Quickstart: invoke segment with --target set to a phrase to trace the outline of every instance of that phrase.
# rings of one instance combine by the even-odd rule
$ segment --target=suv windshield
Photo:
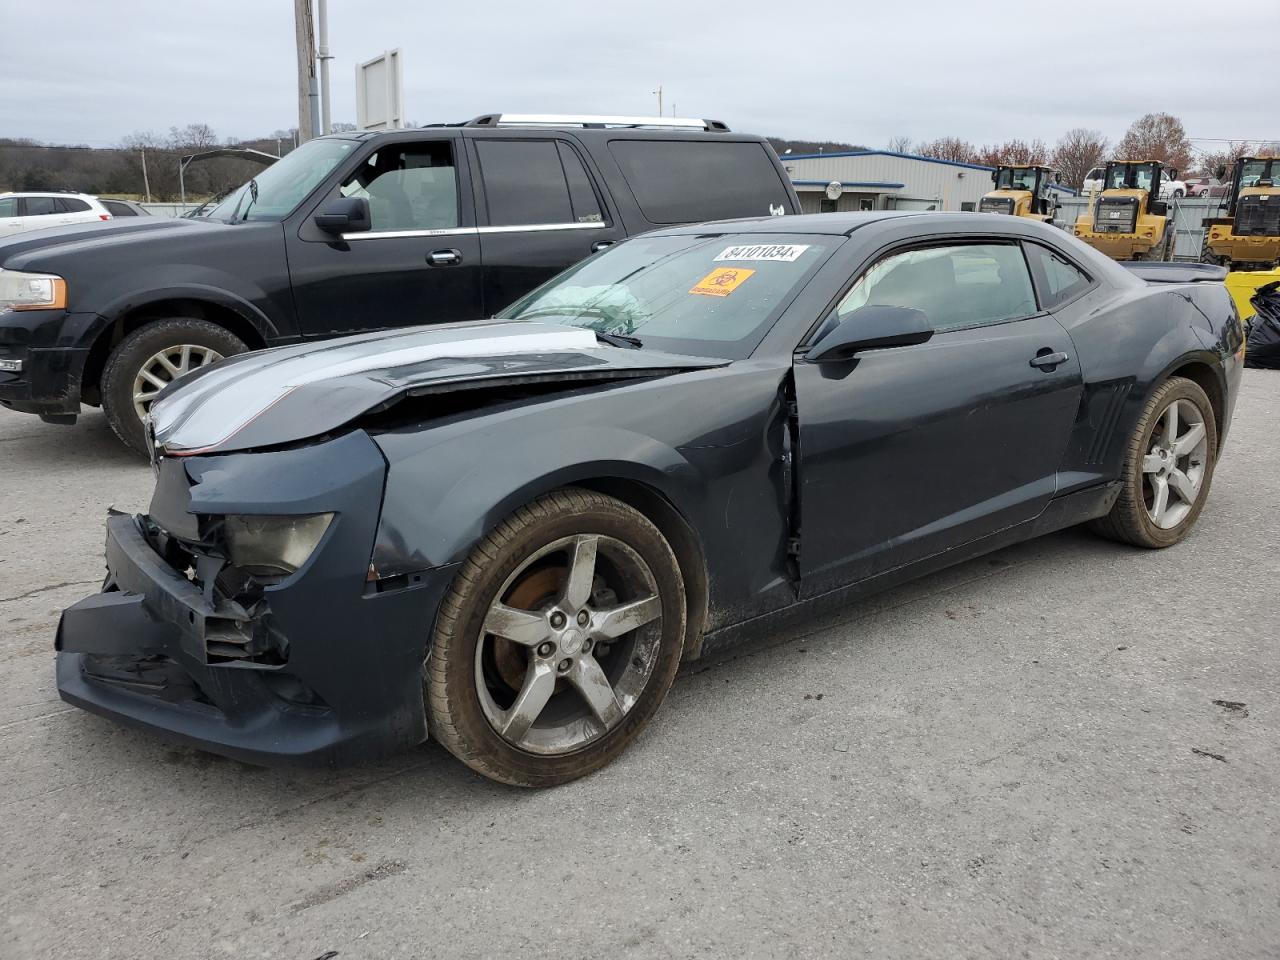
[[[662,236],[633,239],[580,263],[498,314],[499,319],[545,320],[638,339],[645,346],[677,353],[737,359],[747,358],[794,293],[823,262],[836,242],[833,237],[768,234]]]
[[[227,194],[212,210],[201,216],[222,221],[257,220],[278,221],[288,216],[308,194],[326,178],[332,170],[357,148],[358,142],[349,140],[317,139],[304,144],[261,172],[251,181]]]

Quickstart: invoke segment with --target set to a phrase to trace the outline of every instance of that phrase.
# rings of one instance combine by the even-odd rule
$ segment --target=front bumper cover
[[[289,457],[298,485],[318,476],[332,483],[344,471],[353,481],[332,492],[337,515],[325,540],[300,572],[266,591],[265,603],[272,630],[288,638],[288,658],[275,664],[214,656],[208,643],[248,618],[244,609],[189,580],[155,550],[138,518],[116,512],[108,517],[106,551],[108,574],[102,591],[64,610],[56,636],[58,692],[65,701],[127,724],[145,728],[186,744],[252,763],[338,766],[388,755],[427,738],[421,670],[436,609],[454,568],[422,572],[397,589],[373,591],[364,582],[381,493],[381,458],[376,473],[360,468],[361,452],[374,445],[361,433],[329,443],[297,451],[204,458],[203,468],[217,474],[218,496],[230,480],[281,467],[270,458]],[[190,487],[191,511],[205,513],[200,483]],[[256,512],[267,513],[279,505],[259,504]]]

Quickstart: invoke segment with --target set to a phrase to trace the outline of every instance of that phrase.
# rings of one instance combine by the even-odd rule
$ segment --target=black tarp
[[[1246,346],[1245,367],[1280,370],[1280,280],[1261,286],[1250,300],[1257,313],[1251,322]]]

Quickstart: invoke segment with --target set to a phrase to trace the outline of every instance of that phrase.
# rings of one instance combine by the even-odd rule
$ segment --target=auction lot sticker
[[[753,269],[737,268],[717,268],[697,282],[689,291],[690,294],[724,297],[731,293],[754,273]]]
[[[741,245],[729,247],[715,257],[713,262],[732,260],[794,262],[810,246],[806,244],[762,244],[760,245]]]

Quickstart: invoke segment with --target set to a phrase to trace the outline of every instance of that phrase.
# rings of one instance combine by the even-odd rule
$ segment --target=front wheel
[[[494,781],[538,788],[567,782],[597,770],[619,755],[654,715],[672,684],[682,654],[685,626],[685,592],[678,564],[663,534],[640,513],[618,500],[588,490],[570,489],[548,494],[521,508],[480,541],[460,569],[439,610],[426,665],[426,691],[430,734],[464,763]]]
[[[1199,517],[1208,494],[1216,462],[1217,440],[1216,423],[1210,401],[1201,386],[1187,379],[1174,376],[1156,390],[1145,407],[1126,450],[1119,496],[1108,515],[1092,522],[1092,528],[1104,537],[1146,548],[1170,547],[1185,537]]]
[[[102,376],[101,391],[103,410],[114,432],[131,449],[145,454],[146,448],[143,423],[157,394],[173,380],[225,357],[247,351],[246,344],[226,329],[210,322],[192,318],[174,318],[151,322],[127,335],[110,354]]]

